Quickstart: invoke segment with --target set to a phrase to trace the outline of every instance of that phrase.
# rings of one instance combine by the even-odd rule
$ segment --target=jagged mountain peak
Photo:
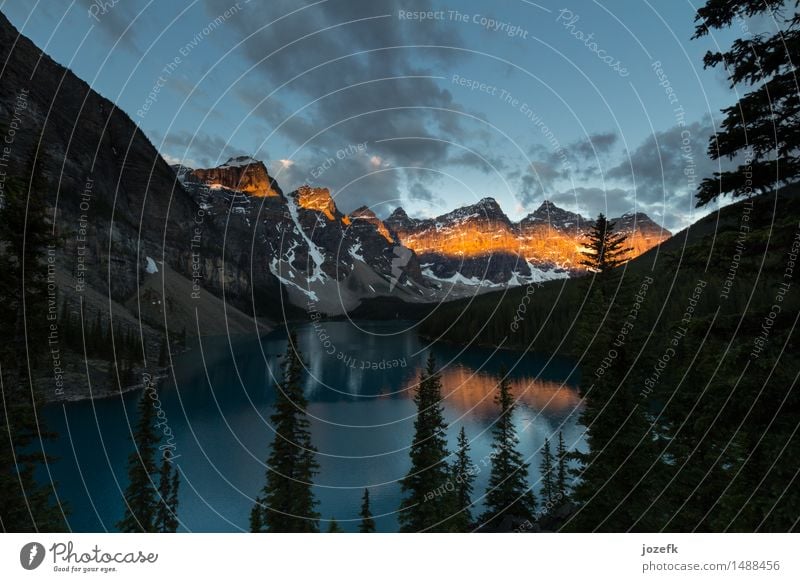
[[[545,200],[541,204],[534,212],[529,214],[519,222],[522,227],[535,222],[543,222],[555,228],[581,228],[586,225],[588,221],[580,214],[569,211],[559,207],[549,200]]]
[[[214,189],[221,188],[260,197],[277,197],[281,195],[280,189],[275,181],[269,174],[264,163],[247,156],[238,156],[231,158],[221,165],[213,168],[203,169],[195,169],[184,174],[184,179],[188,181],[201,182]]]
[[[317,211],[322,213],[330,220],[335,220],[338,210],[335,204],[328,188],[314,187],[307,185],[303,185],[293,193],[293,197],[297,200],[297,204],[303,209]]]
[[[439,216],[434,220],[438,223],[459,222],[471,220],[478,220],[501,221],[510,225],[510,221],[496,200],[491,197],[486,197],[475,203],[460,207],[443,215]]]
[[[632,231],[635,229],[650,232],[662,231],[670,235],[671,233],[649,217],[645,212],[628,212],[617,218],[610,219],[615,223],[617,229],[623,231]]]
[[[621,221],[631,221],[629,222],[638,221],[651,222],[655,223],[646,213],[638,211],[634,212],[627,212],[623,214],[619,217],[612,220]]]
[[[496,206],[499,207],[499,205],[495,198],[491,197],[485,197],[481,199],[480,199],[477,204],[479,206],[487,206],[492,207]]]
[[[390,229],[396,233],[403,233],[415,227],[419,221],[410,217],[402,207],[398,207],[382,222]]]
[[[256,164],[260,164],[263,166],[264,163],[249,156],[235,156],[230,158],[223,164],[219,166],[219,168],[238,167],[246,166]]]
[[[539,214],[553,212],[563,212],[564,210],[556,205],[556,204],[549,200],[545,199],[536,210],[531,214]]]
[[[395,236],[391,233],[383,221],[367,206],[361,206],[348,215],[351,219],[366,222],[372,225],[385,240],[390,243],[395,244],[396,240]]]
[[[377,216],[368,206],[364,205],[356,209],[350,213],[350,218],[377,218]]]

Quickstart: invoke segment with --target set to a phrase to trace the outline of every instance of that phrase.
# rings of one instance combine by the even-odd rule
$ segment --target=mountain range
[[[209,217],[225,217],[226,228],[253,230],[254,241],[269,249],[266,267],[285,287],[293,304],[333,314],[354,309],[364,297],[394,295],[406,301],[439,301],[497,288],[577,275],[585,271],[580,265],[582,240],[593,221],[544,201],[537,209],[518,222],[511,221],[494,198],[489,197],[434,218],[420,219],[410,217],[403,208],[397,208],[383,221],[367,206],[346,214],[339,211],[329,189],[303,186],[285,196],[262,162],[243,156],[232,158],[218,167],[194,169],[173,165],[180,182]],[[641,212],[613,219],[619,231],[627,233],[632,258],[665,240],[671,234]]]

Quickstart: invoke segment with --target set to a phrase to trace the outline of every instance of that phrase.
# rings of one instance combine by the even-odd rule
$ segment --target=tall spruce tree
[[[455,460],[452,467],[452,474],[451,479],[454,483],[454,514],[450,521],[450,530],[458,532],[465,532],[470,531],[473,520],[471,511],[473,486],[475,478],[476,469],[469,456],[470,449],[469,440],[466,435],[463,426],[459,433],[457,441],[457,450],[455,454]]]
[[[31,168],[28,173],[32,176],[30,189],[18,179],[10,178],[6,181],[5,194],[0,210],[0,322],[5,339],[0,345],[0,432],[3,436],[0,440],[0,531],[12,532],[61,531],[65,530],[65,509],[56,505],[53,485],[37,483],[35,472],[52,460],[44,452],[42,444],[56,435],[46,430],[39,412],[40,406],[31,372],[48,348],[48,270],[46,260],[50,238],[44,199],[47,188],[45,181]]]
[[[742,95],[735,104],[722,110],[724,117],[720,128],[710,139],[708,154],[712,159],[733,158],[740,154],[745,157],[735,170],[718,172],[703,180],[697,192],[697,206],[702,206],[722,195],[745,196],[757,191],[765,191],[796,180],[800,177],[800,145],[797,64],[800,53],[800,15],[796,9],[800,4],[797,0],[709,0],[696,13],[695,39],[711,34],[712,29],[725,30],[737,21],[741,30],[748,31],[747,18],[762,16],[777,28],[770,34],[747,33],[744,38],[735,40],[728,51],[708,51],[703,59],[705,68],[724,66],[729,85],[736,95]]]
[[[138,532],[157,532],[157,517],[160,506],[155,478],[158,471],[156,464],[156,453],[159,440],[154,424],[155,416],[155,409],[146,389],[140,397],[138,405],[138,419],[135,432],[133,436],[135,450],[129,455],[128,466],[129,484],[124,494],[126,505],[122,520],[117,523],[117,527],[120,531],[129,533]]]
[[[364,491],[360,513],[361,521],[359,527],[359,533],[373,533],[376,531],[375,524],[370,507],[370,500],[369,491],[366,487]]]
[[[250,513],[249,522],[250,532],[255,533],[260,533],[264,531],[265,526],[264,522],[265,504],[263,499],[260,495],[255,498],[255,502]]]
[[[313,480],[319,468],[315,458],[316,450],[312,444],[309,423],[306,412],[308,404],[303,392],[302,379],[304,365],[298,346],[296,334],[291,333],[286,354],[283,360],[283,379],[277,386],[276,400],[270,422],[275,433],[267,463],[266,483],[251,514],[251,525],[253,531],[284,532],[318,532],[319,515],[315,509],[317,503],[312,492]]]
[[[508,517],[514,522],[535,521],[535,496],[528,485],[528,466],[517,449],[519,442],[513,422],[515,403],[506,371],[502,370],[497,393],[494,400],[499,407],[499,416],[493,427],[493,446],[490,478],[485,499],[487,510],[480,520],[491,527],[500,527],[504,518]]]
[[[563,503],[569,496],[567,481],[568,469],[568,452],[564,442],[563,431],[559,431],[559,437],[556,455],[557,459],[556,494],[559,502]]]
[[[585,235],[586,245],[587,250],[581,251],[583,258],[580,264],[595,272],[604,273],[624,263],[632,249],[626,245],[627,236],[622,233],[618,233],[614,231],[616,224],[608,220],[603,213],[600,213],[592,227]]]
[[[557,500],[556,470],[554,460],[550,445],[549,439],[546,438],[543,445],[542,452],[542,459],[540,465],[540,470],[542,482],[542,500],[548,507],[552,508]]]
[[[177,515],[178,503],[179,477],[177,469],[173,470],[170,462],[167,458],[163,458],[159,474],[158,503],[155,518],[155,531],[163,533],[169,533],[176,532],[179,524]]]
[[[440,531],[448,531],[447,523],[453,505],[451,492],[447,491],[451,472],[447,461],[448,455],[446,436],[446,426],[441,405],[441,381],[436,369],[435,357],[430,353],[427,362],[426,369],[422,372],[414,399],[417,409],[417,415],[414,426],[415,432],[410,450],[411,466],[407,475],[401,482],[402,500],[399,513],[400,531],[407,532]]]
[[[586,440],[588,451],[574,454],[580,465],[571,498],[580,506],[564,526],[567,530],[617,532],[632,529],[639,531],[652,531],[652,515],[648,510],[650,499],[647,489],[659,473],[657,460],[659,456],[652,433],[652,423],[640,396],[641,384],[629,379],[632,364],[628,344],[635,342],[630,335],[625,342],[618,342],[619,329],[628,311],[627,306],[634,302],[630,290],[608,305],[607,319],[594,333],[594,340],[584,359],[583,369],[592,372],[586,374],[587,380],[582,388],[585,403],[580,419],[581,424],[587,427]],[[603,374],[596,374],[597,369],[603,369]]]

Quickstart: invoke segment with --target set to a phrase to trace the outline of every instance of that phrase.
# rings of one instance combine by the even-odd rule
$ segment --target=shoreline
[[[147,384],[143,381],[120,388],[107,389],[99,387],[97,376],[101,374],[95,370],[94,374],[86,371],[80,374],[72,374],[72,389],[65,388],[63,395],[54,395],[52,390],[37,390],[36,396],[43,406],[101,400],[124,395],[145,388]],[[172,366],[161,366],[153,367],[151,372],[146,368],[136,368],[132,371],[138,378],[142,378],[144,374],[150,374],[151,381],[159,384],[170,376],[170,369],[179,359],[196,350],[200,342],[210,340],[218,341],[224,339],[233,343],[250,339],[259,339],[276,330],[271,327],[265,331],[239,334],[234,334],[227,336],[211,335],[191,338],[188,346],[172,354]],[[86,374],[90,374],[92,388],[91,392],[87,381]],[[44,384],[49,383],[50,378],[40,379]]]

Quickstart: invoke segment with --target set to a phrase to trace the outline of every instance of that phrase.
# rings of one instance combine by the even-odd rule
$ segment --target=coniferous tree
[[[154,426],[155,410],[147,391],[143,391],[138,404],[138,412],[139,416],[133,437],[135,449],[129,456],[128,467],[129,484],[125,492],[126,505],[123,518],[116,525],[121,532],[155,532],[159,501],[155,484],[156,464],[156,453],[159,440]]]
[[[452,504],[452,496],[447,489],[451,472],[447,462],[446,426],[441,405],[441,381],[436,369],[435,357],[430,353],[425,370],[421,375],[414,399],[417,409],[417,417],[414,424],[415,432],[410,450],[411,466],[407,475],[400,483],[403,496],[399,512],[400,531],[407,532],[438,531],[447,531],[447,521],[451,514]]]
[[[659,474],[658,455],[653,437],[652,425],[639,394],[642,388],[638,383],[626,381],[632,364],[627,343],[617,341],[620,322],[624,321],[631,298],[618,299],[609,303],[607,319],[595,332],[595,340],[585,358],[584,366],[587,371],[604,370],[601,375],[591,374],[591,380],[581,389],[584,393],[584,407],[580,419],[581,424],[587,427],[586,442],[588,450],[574,455],[580,464],[571,496],[579,508],[564,526],[572,531],[652,531],[652,514],[649,509],[651,499],[647,493],[648,481]]]
[[[343,531],[339,525],[335,518],[332,517],[330,521],[327,529],[327,533],[343,533]]]
[[[552,508],[556,501],[557,493],[555,466],[552,452],[550,446],[549,439],[546,438],[544,442],[540,467],[542,482],[542,500],[547,506]]]
[[[493,446],[490,477],[486,497],[487,512],[482,516],[482,521],[495,527],[499,526],[505,516],[518,521],[535,521],[535,498],[528,484],[528,466],[517,449],[519,442],[513,423],[513,415],[515,404],[507,375],[504,369],[494,402],[499,405],[499,416],[493,428]]]
[[[172,532],[176,531],[179,524],[177,516],[178,516],[178,508],[179,502],[178,498],[180,479],[179,473],[177,467],[176,467],[172,474],[170,492],[168,503],[171,510],[173,520],[169,524]]]
[[[698,206],[702,206],[722,195],[749,196],[755,191],[765,191],[796,180],[800,175],[800,137],[798,130],[797,56],[800,52],[800,15],[797,0],[747,0],[729,1],[709,0],[696,13],[695,39],[711,34],[712,29],[726,30],[735,22],[740,22],[742,30],[747,30],[746,18],[765,16],[776,28],[772,34],[748,34],[743,38],[735,40],[728,51],[708,51],[703,59],[705,68],[723,66],[731,89],[741,96],[737,103],[722,110],[724,116],[720,129],[710,137],[708,153],[712,159],[733,158],[738,154],[744,154],[744,159],[734,171],[714,172],[713,177],[704,179],[697,192]],[[742,90],[746,85],[750,90]]]
[[[49,347],[47,333],[48,270],[45,261],[50,235],[46,220],[44,197],[47,185],[31,167],[32,185],[26,196],[27,185],[12,177],[7,180],[0,212],[0,323],[5,339],[0,345],[0,434],[5,435],[0,441],[0,531],[14,532],[61,531],[65,528],[65,509],[55,504],[52,484],[39,484],[35,477],[36,469],[51,461],[39,443],[55,437],[43,424],[36,395],[34,379],[30,372]]]
[[[581,264],[593,272],[604,273],[624,263],[632,249],[626,246],[627,235],[614,232],[615,223],[607,220],[604,214],[600,213],[592,227],[585,235],[587,250],[580,252],[585,258],[581,260]]]
[[[559,431],[559,437],[556,454],[557,461],[556,492],[559,502],[564,502],[568,497],[567,472],[568,474],[568,453],[564,442],[563,431]]]
[[[313,479],[319,469],[315,458],[316,450],[311,443],[310,426],[306,413],[307,401],[303,392],[302,375],[304,366],[295,334],[291,334],[286,354],[283,360],[283,377],[277,388],[276,400],[271,420],[275,434],[267,464],[267,481],[252,512],[262,512],[262,515],[251,515],[251,525],[260,525],[262,529],[271,532],[317,532],[319,515],[315,509],[317,504],[312,491]]]
[[[250,532],[255,533],[259,533],[264,531],[265,524],[263,522],[265,510],[265,505],[262,497],[257,496],[250,514],[249,522]]]
[[[376,531],[375,524],[370,507],[370,498],[368,489],[365,487],[362,499],[362,504],[360,513],[361,519],[359,530],[360,533],[373,533]]]
[[[175,532],[179,524],[177,516],[179,477],[177,469],[172,470],[170,461],[164,458],[161,467],[159,475],[158,503],[155,520],[155,530],[162,533]]]
[[[473,486],[476,470],[469,457],[470,445],[463,426],[458,434],[456,457],[453,465],[451,478],[454,482],[454,515],[450,521],[451,531],[464,532],[469,531],[472,523],[472,515],[471,511]]]

